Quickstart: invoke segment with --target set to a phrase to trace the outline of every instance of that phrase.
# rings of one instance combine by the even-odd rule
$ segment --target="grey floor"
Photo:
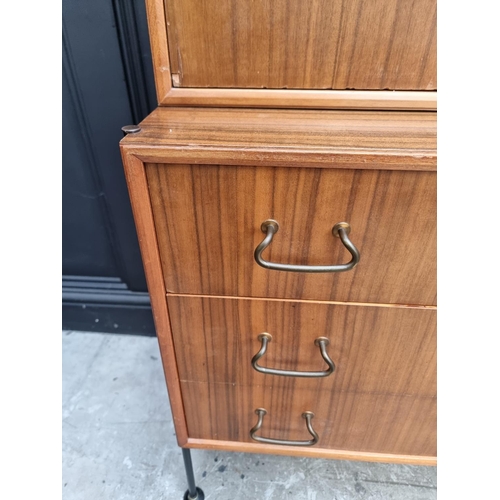
[[[181,500],[186,489],[186,482],[181,453],[177,448],[156,338],[93,333],[63,332],[63,499],[68,500],[96,500],[105,499],[128,500]],[[251,499],[256,500],[293,499],[316,500],[380,499],[430,500],[436,498],[436,468],[330,460],[194,450],[192,454],[198,484],[204,490],[207,500]]]

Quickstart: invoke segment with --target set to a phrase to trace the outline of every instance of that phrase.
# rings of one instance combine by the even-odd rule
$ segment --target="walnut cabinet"
[[[417,0],[412,3],[390,0],[339,2],[331,0],[246,2],[177,0],[147,0],[147,6],[159,107],[121,141],[121,151],[150,294],[179,446],[185,450],[199,448],[421,464],[436,464],[436,108],[435,0]],[[189,499],[197,496],[188,458]]]

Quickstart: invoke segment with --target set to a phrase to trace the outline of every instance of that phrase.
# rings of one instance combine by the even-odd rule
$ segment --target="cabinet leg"
[[[204,500],[205,498],[203,491],[200,488],[196,487],[193,468],[191,457],[190,449],[186,448],[182,448],[182,452],[183,456],[186,473],[188,484],[188,489],[184,496],[184,500]]]

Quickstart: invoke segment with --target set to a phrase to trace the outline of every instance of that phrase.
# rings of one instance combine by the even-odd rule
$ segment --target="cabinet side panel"
[[[153,216],[143,162],[133,155],[128,153],[126,147],[121,148],[127,183],[142,256],[153,313],[163,364],[178,443],[181,447],[187,443],[187,429],[175,355],[168,311],[165,288],[155,232]]]

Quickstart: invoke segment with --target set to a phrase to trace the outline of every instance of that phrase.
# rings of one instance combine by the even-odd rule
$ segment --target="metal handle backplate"
[[[256,248],[254,254],[255,262],[266,269],[282,271],[298,272],[319,273],[342,272],[348,271],[354,268],[358,263],[360,259],[360,254],[358,250],[350,240],[348,236],[352,227],[346,222],[341,222],[334,225],[332,231],[333,235],[340,238],[343,244],[352,256],[351,261],[345,264],[327,265],[299,265],[270,262],[262,258],[262,253],[271,243],[275,234],[279,230],[279,225],[277,221],[270,219],[263,222],[261,226],[262,232],[266,234],[265,238]]]
[[[328,366],[328,369],[323,371],[301,371],[285,370],[269,368],[258,365],[258,361],[263,357],[267,350],[267,346],[272,339],[272,336],[268,333],[262,333],[257,337],[262,343],[261,349],[259,351],[252,359],[251,363],[253,368],[260,373],[285,376],[294,377],[319,378],[328,376],[334,372],[335,368],[335,364],[329,356],[325,348],[329,345],[329,340],[324,337],[320,337],[314,340],[315,345],[319,347],[322,358]]]
[[[262,427],[264,417],[267,413],[267,409],[259,408],[254,411],[258,416],[258,420],[255,426],[250,431],[250,437],[256,441],[268,444],[272,444],[296,446],[312,446],[318,442],[319,438],[318,434],[313,429],[311,421],[314,416],[314,413],[307,411],[302,414],[302,416],[306,421],[306,426],[308,431],[313,438],[310,440],[287,440],[268,438],[255,435]]]

